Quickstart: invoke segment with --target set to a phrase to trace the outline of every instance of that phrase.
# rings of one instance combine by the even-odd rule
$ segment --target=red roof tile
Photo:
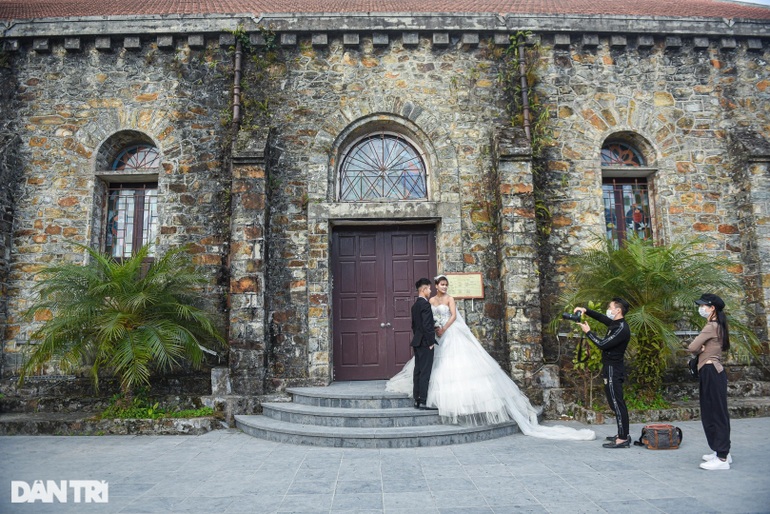
[[[39,18],[178,14],[307,13],[330,12],[347,13],[450,13],[547,14],[604,14],[656,16],[729,18],[770,19],[770,7],[723,0],[418,0],[164,0],[0,0],[0,20]]]

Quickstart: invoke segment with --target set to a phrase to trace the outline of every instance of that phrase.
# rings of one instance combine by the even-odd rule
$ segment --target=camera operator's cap
[[[705,293],[697,300],[694,302],[699,305],[703,305],[714,306],[718,310],[724,309],[725,305],[724,301],[718,296],[714,294],[709,293]]]

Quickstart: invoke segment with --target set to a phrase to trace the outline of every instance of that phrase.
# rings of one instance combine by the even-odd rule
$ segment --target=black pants
[[[624,369],[610,365],[606,365],[603,370],[605,393],[609,406],[615,415],[617,426],[617,438],[626,440],[629,436],[629,421],[628,410],[624,400],[623,391],[623,385],[625,374]]]
[[[730,451],[730,422],[727,404],[727,378],[725,370],[718,372],[713,364],[705,364],[699,371],[700,382],[699,387],[701,418],[708,445],[721,458],[725,459]]]
[[[413,379],[413,395],[415,402],[426,403],[434,355],[434,350],[424,345],[419,347],[413,347],[415,357],[415,361]]]

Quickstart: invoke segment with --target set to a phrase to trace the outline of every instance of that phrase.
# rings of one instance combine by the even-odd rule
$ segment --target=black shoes
[[[420,409],[420,403],[419,401],[415,401],[414,404],[414,408],[416,409]]]
[[[607,436],[605,439],[608,441],[613,441],[613,442],[619,437],[616,435],[612,435],[614,436]]]
[[[438,410],[438,408],[433,407],[429,407],[425,404],[421,404],[419,408],[422,410]]]
[[[623,441],[619,443],[617,443],[613,440],[614,441],[606,443],[602,444],[603,448],[630,448],[631,438],[629,437]]]

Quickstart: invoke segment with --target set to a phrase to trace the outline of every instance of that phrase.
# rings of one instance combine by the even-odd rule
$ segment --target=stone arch
[[[92,228],[90,238],[92,247],[104,251],[109,239],[109,210],[107,197],[111,188],[117,184],[132,183],[128,185],[117,186],[137,189],[149,186],[157,190],[157,184],[164,158],[162,150],[154,138],[144,131],[133,129],[124,129],[115,131],[102,140],[97,146],[91,161],[91,169],[95,179],[93,183],[93,199],[90,217],[90,224]],[[146,145],[155,148],[161,158],[157,167],[141,169],[112,170],[112,166],[115,159],[122,151],[136,145]]]
[[[425,166],[427,178],[427,200],[432,198],[437,186],[437,180],[433,177],[434,173],[439,167],[435,150],[431,142],[415,124],[406,119],[386,114],[381,114],[357,119],[339,134],[330,153],[331,160],[328,171],[331,176],[327,177],[329,184],[327,195],[328,201],[336,201],[341,193],[336,189],[339,182],[340,169],[344,155],[359,139],[379,131],[389,132],[403,136],[408,143],[419,153]]]
[[[97,171],[103,171],[110,170],[113,162],[118,153],[127,147],[140,144],[144,144],[155,147],[160,153],[160,148],[153,138],[143,132],[135,130],[122,130],[113,134],[100,144],[95,155],[94,168]]]
[[[350,141],[369,130],[386,127],[408,135],[417,142],[425,153],[427,165],[434,179],[432,200],[440,201],[442,193],[452,183],[459,183],[459,166],[455,149],[451,144],[449,133],[434,116],[418,105],[398,97],[386,97],[382,98],[372,98],[355,106],[345,106],[327,118],[326,122],[317,134],[311,150],[311,161],[315,167],[309,171],[319,179],[315,185],[316,189],[308,192],[309,197],[319,201],[334,201],[336,170],[340,153]]]
[[[645,151],[649,164],[662,165],[668,156],[675,154],[683,147],[677,128],[666,122],[659,116],[661,109],[669,108],[668,102],[664,102],[651,96],[641,97],[612,93],[602,93],[594,96],[581,110],[580,114],[587,123],[583,124],[581,132],[588,138],[592,157],[598,159],[601,147],[609,137],[616,137],[638,146]]]
[[[613,142],[617,141],[626,143],[640,152],[644,158],[646,167],[656,167],[660,157],[657,147],[651,143],[648,139],[639,133],[631,130],[619,130],[607,134],[599,143],[597,151],[593,153],[600,156],[601,150],[607,142]]]
[[[99,117],[80,128],[73,136],[78,144],[90,150],[90,158],[91,170],[104,170],[108,168],[102,167],[104,155],[113,143],[118,144],[126,139],[135,138],[136,142],[150,144],[156,147],[161,154],[164,166],[176,167],[176,161],[182,155],[189,152],[193,152],[192,143],[177,139],[175,125],[169,123],[167,116],[157,115],[150,110],[124,106],[124,107],[110,109],[100,113]]]
[[[661,184],[666,184],[670,179],[670,171],[676,168],[676,155],[684,146],[682,139],[684,135],[660,113],[674,107],[669,101],[664,102],[652,94],[642,93],[635,95],[612,91],[596,94],[577,109],[564,111],[577,116],[567,116],[568,130],[572,137],[563,144],[564,155],[570,159],[570,166],[575,173],[585,177],[586,194],[580,200],[579,215],[575,211],[559,213],[567,220],[580,223],[573,233],[599,234],[604,233],[605,222],[601,190],[603,177],[601,166],[601,150],[608,140],[619,140],[635,146],[646,158],[646,166],[639,176],[650,176],[650,199],[655,205],[655,238],[664,242],[668,237],[668,199],[658,194]],[[581,242],[571,242],[567,230],[555,237],[562,237],[569,246],[581,247]]]

